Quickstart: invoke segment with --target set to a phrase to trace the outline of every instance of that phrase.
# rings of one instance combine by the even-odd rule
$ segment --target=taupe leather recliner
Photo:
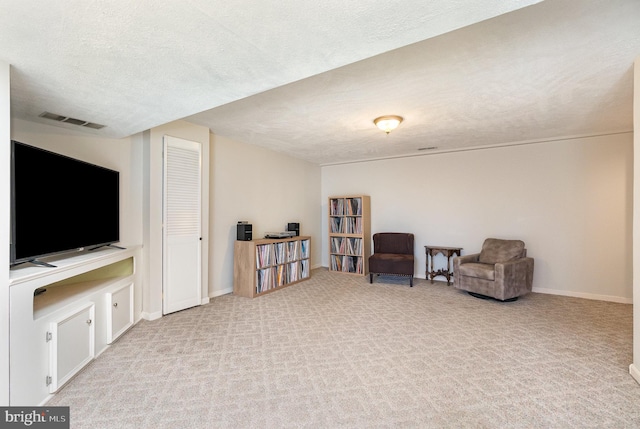
[[[526,256],[525,243],[521,240],[507,240],[492,238],[488,238],[484,242],[480,253],[461,256],[454,259],[454,287],[463,290],[476,297],[483,298],[494,298],[501,301],[515,301],[518,297],[531,292],[534,266],[534,259]]]

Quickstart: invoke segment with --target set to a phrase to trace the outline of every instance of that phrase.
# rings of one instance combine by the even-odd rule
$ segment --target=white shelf
[[[105,279],[99,279],[58,286],[46,287],[46,292],[34,296],[33,305],[33,319],[36,320],[46,316],[68,305],[81,300],[85,297],[89,296],[98,291],[106,289],[124,282],[133,282],[133,275]]]
[[[15,266],[10,269],[10,274],[9,285],[12,286],[40,279],[46,279],[46,283],[52,283],[65,278],[71,277],[80,273],[89,271],[105,264],[105,260],[110,259],[118,260],[133,256],[140,246],[127,246],[124,250],[115,248],[106,247],[98,249],[94,251],[86,251],[51,257],[41,258],[41,261],[55,265],[55,267],[46,267],[27,263]]]
[[[109,318],[108,298],[122,287],[129,285],[131,289],[127,300],[117,307],[126,309],[129,319],[135,320],[140,314],[141,277],[136,266],[139,261],[141,245],[135,245],[122,249],[106,247],[93,250],[40,259],[56,266],[48,267],[30,264],[19,265],[11,268],[9,281],[10,319],[10,406],[42,405],[50,399],[51,391],[46,382],[48,378],[55,379],[58,359],[66,357],[50,350],[52,342],[44,340],[50,337],[55,338],[52,326],[83,309],[92,308],[95,317],[91,316],[94,333],[87,343],[87,336],[77,337],[73,334],[65,340],[67,344],[62,349],[74,352],[88,344],[90,356],[97,356],[111,344],[107,337]],[[46,292],[34,296],[34,290],[46,287]],[[88,363],[81,358],[79,368]],[[79,325],[84,327],[85,316],[81,316],[84,320]],[[64,377],[58,383],[58,387],[65,381]]]

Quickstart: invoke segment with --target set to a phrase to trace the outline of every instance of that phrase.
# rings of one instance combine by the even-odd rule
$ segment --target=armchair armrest
[[[508,290],[513,287],[524,288],[529,292],[531,291],[534,265],[534,259],[530,257],[525,257],[511,261],[495,264],[495,281],[505,285],[505,293],[508,293]]]
[[[477,254],[472,254],[461,256],[453,257],[454,269],[460,265],[461,264],[473,262],[478,262],[480,253],[475,253]]]
[[[474,262],[478,262],[480,253],[472,254],[462,256],[458,256],[453,258],[453,263],[454,285],[458,280],[458,275],[461,264]]]

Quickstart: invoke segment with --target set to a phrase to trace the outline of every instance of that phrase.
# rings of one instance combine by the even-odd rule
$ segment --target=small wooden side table
[[[433,278],[437,276],[444,276],[447,280],[447,285],[450,285],[450,281],[453,276],[451,261],[454,256],[460,256],[462,248],[458,247],[430,246],[424,246],[426,254],[426,269],[425,278],[430,280],[433,284]],[[447,265],[446,272],[444,269],[434,270],[433,258],[439,253],[443,254],[447,260]]]

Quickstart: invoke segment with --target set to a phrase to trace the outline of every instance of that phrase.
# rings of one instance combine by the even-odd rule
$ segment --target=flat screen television
[[[11,165],[11,220],[10,265],[28,262],[44,264],[37,258],[73,251],[89,250],[119,242],[119,172],[12,140]]]

